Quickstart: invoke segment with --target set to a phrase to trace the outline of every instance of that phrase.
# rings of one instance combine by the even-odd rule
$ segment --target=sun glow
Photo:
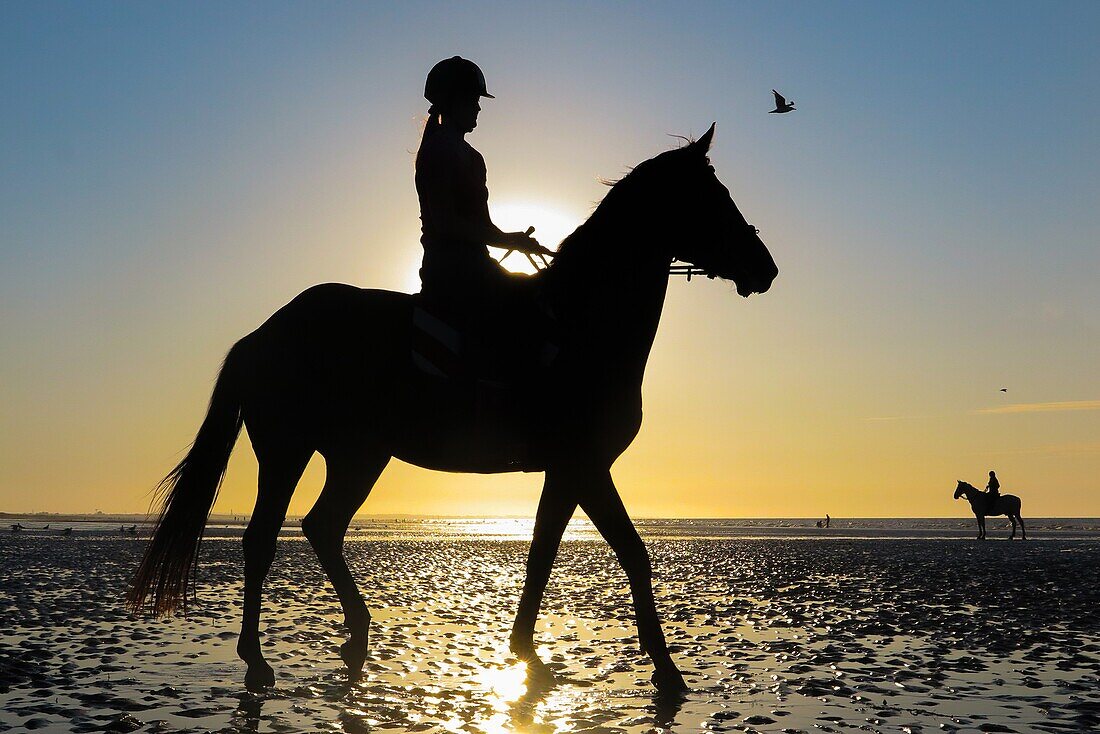
[[[550,205],[526,201],[508,201],[491,205],[491,216],[494,223],[504,231],[523,231],[532,226],[535,227],[534,238],[542,245],[552,250],[556,250],[561,241],[575,230],[582,220],[580,216],[572,216]],[[529,273],[534,271],[529,261],[521,254],[513,253],[504,260],[502,264],[511,271]],[[503,254],[503,250],[493,249],[493,255],[499,259]]]
[[[561,241],[575,230],[585,218],[579,214],[567,213],[550,205],[524,201],[507,201],[490,207],[492,222],[505,232],[524,231],[531,226],[535,227],[534,238],[541,244],[551,250],[556,250]],[[405,289],[409,292],[418,292],[421,286],[419,271],[421,261],[418,253],[415,261],[409,263],[403,279]],[[530,273],[535,270],[530,262],[521,254],[512,252],[501,264],[511,272]],[[504,255],[506,250],[490,247],[490,255],[499,261]]]
[[[526,693],[527,687],[526,679],[527,675],[526,665],[522,662],[502,667],[486,667],[476,673],[478,681],[496,704],[505,704],[514,702]]]

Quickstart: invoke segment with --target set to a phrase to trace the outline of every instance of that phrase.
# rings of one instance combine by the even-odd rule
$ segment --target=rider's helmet
[[[485,78],[480,68],[473,62],[458,56],[454,56],[437,63],[429,72],[426,79],[424,96],[433,105],[445,106],[457,100],[480,97],[495,98],[487,92]]]

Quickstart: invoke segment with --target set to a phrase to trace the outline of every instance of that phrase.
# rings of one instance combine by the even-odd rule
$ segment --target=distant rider
[[[989,480],[987,486],[987,502],[991,513],[996,512],[998,500],[1000,496],[1000,484],[994,471],[990,469],[989,474]]]

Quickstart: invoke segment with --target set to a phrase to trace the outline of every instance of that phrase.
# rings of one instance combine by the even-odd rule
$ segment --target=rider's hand
[[[508,233],[505,246],[509,249],[528,254],[538,254],[553,257],[555,253],[539,244],[537,240],[530,235],[534,232],[534,227],[530,227],[524,232],[518,232]]]

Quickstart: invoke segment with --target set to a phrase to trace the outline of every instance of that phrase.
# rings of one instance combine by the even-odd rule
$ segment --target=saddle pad
[[[413,309],[412,362],[417,371],[439,378],[452,379],[469,375],[475,368],[471,365],[464,335],[437,315],[418,306]],[[540,368],[549,369],[560,351],[556,344],[548,340],[543,340],[536,353],[531,356]]]
[[[412,361],[416,369],[432,376],[444,378],[453,378],[462,374],[463,370],[462,352],[463,338],[460,332],[436,316],[419,307],[415,307],[413,312]]]

